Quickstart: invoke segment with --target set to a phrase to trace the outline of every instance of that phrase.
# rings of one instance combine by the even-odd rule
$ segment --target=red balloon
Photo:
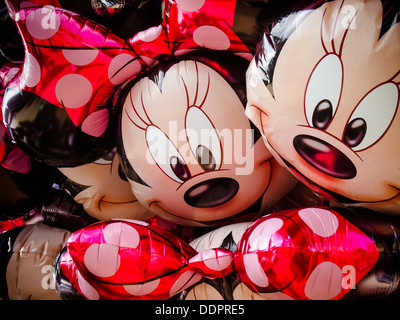
[[[368,212],[356,213],[342,209],[331,209],[324,206],[283,211],[271,214],[254,222],[243,234],[235,252],[224,248],[210,248],[198,253],[178,237],[158,227],[134,220],[115,220],[94,224],[72,234],[67,243],[67,251],[60,258],[60,269],[79,293],[88,299],[163,299],[168,298],[197,283],[204,277],[216,279],[236,271],[241,281],[260,296],[267,299],[272,296],[288,299],[315,300],[341,299],[357,286],[357,297],[372,295],[379,296],[380,281],[375,273],[387,273],[387,279],[392,285],[392,289],[385,291],[384,296],[395,293],[398,287],[395,280],[399,270],[392,270],[398,258],[396,250],[381,252],[377,249],[391,244],[395,249],[397,241],[396,230],[400,229],[397,223],[389,220],[375,223],[375,215]],[[373,288],[362,283],[363,277],[374,282]],[[381,261],[387,261],[382,271]],[[217,232],[211,237],[219,237]],[[370,228],[375,224],[378,228]]]
[[[131,220],[114,220],[95,224],[72,234],[67,243],[68,252],[61,259],[61,270],[83,296],[89,299],[165,299],[197,281],[201,278],[187,268],[189,261],[196,253],[190,246],[173,235],[162,229],[143,222]]]
[[[375,264],[379,255],[379,251],[373,240],[362,231],[336,212],[327,208],[305,208],[274,213],[256,221],[244,234],[235,255],[235,267],[242,281],[261,295],[273,292],[279,292],[293,299],[309,299],[316,300],[339,299],[353,287]],[[343,273],[347,270],[351,270],[352,274],[353,286],[344,285]]]

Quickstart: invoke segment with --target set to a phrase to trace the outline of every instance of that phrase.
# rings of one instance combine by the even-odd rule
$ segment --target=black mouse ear
[[[65,109],[53,105],[44,99],[33,93],[12,88],[8,88],[4,94],[2,107],[4,120],[7,132],[13,141],[27,154],[33,158],[44,163],[58,167],[71,166],[75,166],[94,161],[106,152],[112,149],[115,143],[113,135],[114,129],[110,124],[103,136],[97,137],[86,134],[74,124]]]

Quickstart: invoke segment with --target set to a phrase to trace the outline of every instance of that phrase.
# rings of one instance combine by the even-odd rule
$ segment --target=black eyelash
[[[146,128],[141,127],[135,123],[129,115],[126,109],[125,108],[125,112],[128,118],[132,123],[133,125],[142,130],[146,130]]]
[[[142,127],[140,126],[131,118],[126,109],[125,108],[125,112],[130,121],[138,128],[142,130],[146,130],[147,127],[153,124],[148,115],[145,109],[144,103],[143,100],[143,92],[141,92],[141,102],[142,108],[144,112],[147,119],[147,121],[144,120],[139,114],[134,105],[132,97],[132,90],[130,90],[128,95],[131,103],[132,108],[140,120],[145,126],[146,127]]]
[[[182,76],[182,74],[180,77],[185,89],[186,96],[187,100],[187,108],[189,108],[193,106],[197,107],[200,109],[201,109],[205,102],[209,92],[210,84],[210,75],[208,72],[208,78],[207,89],[203,99],[199,106],[196,105],[197,97],[198,97],[199,85],[199,81],[200,83],[199,77],[198,66],[196,61],[194,61],[196,69],[196,75],[197,79],[196,86],[196,91],[193,103],[190,103],[189,91],[188,90],[184,79]]]

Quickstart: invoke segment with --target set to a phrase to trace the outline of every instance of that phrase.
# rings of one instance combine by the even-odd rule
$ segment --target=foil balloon
[[[148,220],[153,216],[140,204],[131,190],[130,185],[123,173],[120,166],[119,159],[114,150],[93,162],[80,166],[64,168],[59,168],[53,178],[53,186],[47,190],[46,195],[42,201],[35,204],[31,210],[25,214],[25,223],[30,225],[40,221],[48,225],[73,231],[77,230],[99,220],[106,220],[116,218],[126,218],[140,220]]]
[[[52,263],[60,252],[71,233],[68,230],[56,228],[40,223],[29,226],[25,226],[21,219],[16,219],[11,222],[15,225],[10,227],[11,229],[6,232],[1,232],[6,221],[0,223],[0,267],[2,271],[0,275],[1,286],[0,287],[0,298],[14,300],[61,300],[55,289],[55,284],[52,275]]]
[[[10,137],[26,153],[36,159],[55,166],[73,166],[93,161],[112,148],[114,144],[113,110],[111,100],[114,92],[118,86],[141,68],[141,61],[125,41],[113,34],[107,29],[81,16],[50,6],[27,8],[12,13],[25,45],[25,59],[21,69],[11,82],[7,84],[2,103],[3,119]],[[123,69],[128,65],[134,69]]]
[[[182,58],[167,65],[159,63],[153,73],[146,75],[134,84],[127,94],[121,116],[121,142],[120,152],[126,175],[138,200],[151,212],[167,220],[184,225],[201,226],[221,225],[237,220],[249,220],[260,214],[282,197],[295,185],[295,181],[286,170],[277,164],[252,125],[244,115],[244,71],[247,66],[247,61],[227,53],[220,55],[208,51],[207,56],[194,56],[193,52],[188,59]]]
[[[23,61],[24,55],[24,51],[23,44],[19,36],[18,31],[5,6],[3,0],[0,6],[0,30],[7,30],[7,32],[3,32],[0,41],[0,65],[13,61]]]
[[[55,263],[58,282],[57,290],[64,297],[83,297],[87,299],[163,299],[171,297],[199,282],[203,277],[215,279],[235,273],[244,284],[263,298],[277,297],[291,299],[319,300],[399,295],[399,269],[392,266],[399,266],[399,257],[395,249],[398,245],[397,233],[400,226],[393,220],[381,220],[378,227],[376,212],[355,213],[344,209],[335,210],[324,206],[283,211],[271,214],[256,221],[243,233],[243,226],[238,226],[238,232],[221,232],[239,238],[237,248],[212,248],[198,252],[171,233],[152,225],[132,220],[115,220],[92,225],[73,233]]]
[[[120,99],[122,106],[119,151],[126,174],[139,201],[152,212],[167,220],[184,225],[201,226],[221,225],[234,221],[251,219],[263,212],[281,198],[294,186],[295,182],[282,167],[278,165],[260,139],[259,133],[244,115],[245,95],[245,71],[252,53],[231,28],[235,17],[235,1],[221,2],[215,0],[193,4],[169,2],[165,9],[166,14],[162,26],[139,33],[129,41],[154,63],[150,70],[142,74],[125,87]]]
[[[62,191],[73,197],[75,202],[82,205],[87,214],[98,220],[106,220],[116,218],[124,218],[140,220],[148,220],[153,216],[141,205],[132,192],[130,185],[122,170],[118,156],[115,149],[93,162],[75,167],[69,167],[59,168],[59,171],[63,174],[64,178],[60,178],[59,186]]]
[[[0,164],[7,169],[13,171],[21,173],[26,173],[30,171],[31,167],[31,158],[27,155],[19,148],[12,142],[7,133],[6,127],[4,126],[2,114],[0,114]],[[4,65],[0,70],[0,105],[6,88],[8,84],[19,71],[21,67],[21,63],[11,63]]]
[[[398,22],[399,3],[394,1],[371,1],[349,0],[345,1],[329,1],[313,8],[290,13],[270,24],[264,35],[248,71],[247,78],[248,105],[247,114],[262,132],[268,147],[281,164],[286,166],[304,183],[326,199],[340,202],[349,205],[358,205],[385,213],[398,215],[400,206],[400,177],[398,167],[399,152],[398,139],[400,132],[399,114],[400,26]]]
[[[165,17],[161,24],[140,32],[129,40],[121,38],[96,22],[60,8],[69,7],[66,3],[55,1],[38,1],[31,4],[25,2],[11,1],[7,2],[11,16],[17,25],[25,47],[25,57],[23,66],[18,75],[7,87],[3,101],[3,118],[10,136],[24,152],[36,159],[55,166],[74,166],[93,161],[106,151],[113,147],[113,116],[115,111],[112,102],[116,90],[127,80],[157,61],[157,57],[178,55],[189,52],[195,47],[200,48],[205,47],[214,50],[228,50],[250,58],[248,50],[231,28],[235,17],[235,0],[222,4],[216,1],[210,1],[193,6],[168,1],[165,5]],[[191,25],[182,29],[179,24],[182,18]],[[194,14],[202,19],[201,26],[197,22],[197,18],[191,22]],[[214,22],[219,25],[211,26]],[[144,7],[139,5],[138,10]]]
[[[162,19],[161,13],[163,0],[135,0],[133,1],[127,0],[38,0],[26,1],[20,0],[6,0],[5,2],[9,10],[11,17],[21,9],[49,6],[65,9],[81,15],[106,27],[111,30],[119,36],[124,38],[131,37],[138,32],[160,24]]]

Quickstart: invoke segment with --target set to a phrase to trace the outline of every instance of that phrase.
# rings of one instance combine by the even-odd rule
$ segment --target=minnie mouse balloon
[[[268,147],[281,164],[286,166],[303,182],[324,197],[350,205],[358,205],[382,212],[398,215],[400,207],[399,137],[400,133],[399,101],[400,67],[400,24],[397,19],[400,6],[396,1],[374,0],[370,1],[347,0],[343,1],[328,1],[314,9],[291,13],[279,20],[275,21],[265,33],[255,57],[249,68],[247,78],[248,102],[247,114],[263,133]]]
[[[294,185],[294,181],[286,171],[276,163],[250,123],[245,116],[241,99],[244,95],[240,88],[240,78],[234,77],[243,74],[248,62],[225,53],[219,57],[226,60],[224,64],[218,61],[215,56],[209,61],[210,52],[206,58],[190,56],[189,60],[184,60],[165,66],[159,64],[157,73],[145,76],[130,89],[123,108],[121,128],[123,148],[121,154],[126,168],[127,176],[140,202],[152,212],[168,220],[185,225],[207,225],[222,224],[238,219],[249,219],[261,213],[290,190]],[[218,68],[227,72],[222,75],[214,69]]]
[[[245,95],[245,73],[251,53],[229,26],[234,18],[234,0],[223,5],[215,0],[190,6],[186,3],[169,3],[165,10],[168,14],[161,27],[148,30],[131,39],[131,45],[135,44],[155,65],[125,88],[122,98],[121,130],[121,142],[119,150],[126,174],[131,183],[132,189],[140,202],[153,213],[167,220],[184,225],[205,226],[225,224],[234,220],[249,220],[260,214],[282,197],[294,186],[295,182],[282,167],[278,165],[259,137],[259,133],[244,115]]]

